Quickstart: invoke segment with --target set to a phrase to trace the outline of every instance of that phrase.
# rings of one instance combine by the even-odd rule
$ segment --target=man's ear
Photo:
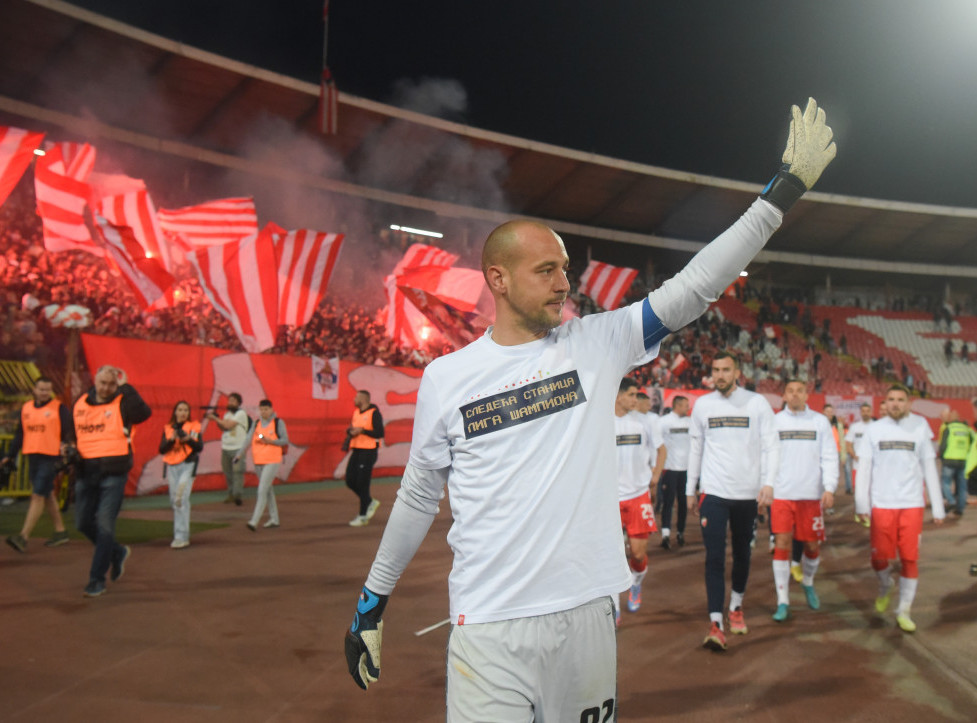
[[[489,287],[492,292],[498,295],[504,295],[507,288],[507,279],[504,270],[499,266],[488,266],[486,273],[486,280]]]

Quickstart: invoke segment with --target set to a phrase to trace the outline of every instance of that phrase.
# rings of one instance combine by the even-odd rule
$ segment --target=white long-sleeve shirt
[[[930,440],[931,431],[928,426],[924,427],[909,416],[897,421],[888,416],[869,424],[859,447],[860,455],[859,474],[856,486],[856,514],[868,514],[871,508],[894,509],[905,509],[925,506],[923,487],[924,480],[928,492],[934,518],[943,518],[945,514],[941,488],[935,465],[935,453]]]
[[[632,411],[622,416],[614,416],[619,502],[632,499],[648,492],[658,449],[661,445],[661,441],[647,415]]]
[[[828,419],[822,414],[813,411],[805,406],[804,410],[796,413],[786,408],[774,416],[780,442],[780,463],[774,491],[774,498],[785,500],[819,500],[825,490],[834,494],[838,486],[839,466],[839,456]]]
[[[690,438],[689,431],[691,423],[691,415],[681,417],[673,412],[669,413],[661,418],[661,431],[667,453],[664,469],[674,471],[684,471],[688,470]]]
[[[727,398],[717,391],[701,397],[696,403],[691,414],[689,462],[687,480],[687,495],[695,495],[697,487],[700,492],[728,499],[752,499],[757,497],[763,485],[774,486],[779,464],[779,441],[773,412],[768,402],[761,395],[736,387]]]

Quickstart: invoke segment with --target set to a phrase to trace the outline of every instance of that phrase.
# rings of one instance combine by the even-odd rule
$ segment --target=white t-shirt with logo
[[[409,463],[429,471],[450,466],[447,487],[454,521],[447,538],[455,556],[449,579],[450,610],[453,623],[478,623],[538,615],[570,609],[600,596],[616,594],[629,586],[631,575],[623,550],[618,502],[614,437],[614,402],[622,376],[635,361],[645,356],[642,323],[642,301],[622,309],[572,320],[537,341],[506,347],[493,342],[490,328],[485,335],[458,352],[436,359],[426,368],[419,388]]]
[[[804,410],[796,413],[786,408],[774,416],[780,443],[780,459],[778,476],[774,488],[774,498],[782,500],[820,500],[824,491],[834,493],[838,487],[839,467],[839,457],[829,420],[822,414],[813,411],[806,405]]]
[[[224,421],[232,420],[237,423],[229,430],[222,431],[221,440],[221,444],[222,450],[231,451],[241,450],[245,445],[247,441],[248,421],[248,415],[243,409],[239,408],[233,412],[228,410],[223,417]]]
[[[653,468],[657,457],[657,450],[661,443],[655,435],[654,426],[645,418],[649,416],[632,410],[623,416],[614,418],[619,502],[635,498],[649,491]]]
[[[664,469],[674,471],[684,471],[688,470],[689,446],[689,429],[691,422],[691,415],[680,417],[672,411],[660,418],[663,439],[667,452]]]
[[[764,396],[736,387],[727,398],[717,391],[701,396],[693,408],[690,430],[690,447],[687,494],[694,495],[697,483],[702,493],[735,500],[756,498],[762,486],[774,486],[779,464],[779,439],[772,410]]]
[[[868,425],[860,447],[860,470],[855,489],[857,514],[867,514],[871,508],[900,509],[923,507],[925,503],[923,488],[924,480],[928,490],[934,518],[944,518],[944,507],[941,487],[936,471],[934,450],[931,441],[932,431],[927,424],[920,424],[911,414],[897,421],[887,416]]]

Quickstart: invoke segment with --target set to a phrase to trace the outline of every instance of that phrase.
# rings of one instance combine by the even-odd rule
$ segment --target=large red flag
[[[399,343],[412,347],[420,346],[421,339],[415,330],[422,326],[426,317],[412,304],[406,298],[399,288],[399,277],[408,272],[427,267],[439,269],[448,269],[458,260],[458,256],[433,246],[422,244],[413,244],[384,281],[387,292],[386,327],[387,335]]]
[[[270,223],[262,231],[233,242],[202,248],[187,254],[196,269],[201,284],[217,311],[230,321],[240,341],[247,351],[256,353],[274,346],[277,331],[278,313],[278,266],[275,248],[275,235],[279,228]]]
[[[244,197],[215,200],[192,206],[176,209],[159,209],[158,216],[160,226],[164,232],[171,235],[188,250],[236,241],[258,232],[256,211],[253,198]]]
[[[174,282],[174,278],[166,271],[159,259],[147,256],[131,227],[114,224],[96,213],[94,217],[97,230],[110,256],[115,262],[127,283],[133,291],[143,309],[148,308],[161,298]]]
[[[591,261],[580,280],[580,293],[587,295],[599,306],[607,310],[617,309],[623,297],[638,274],[637,270],[625,267],[615,267],[611,265],[595,261]]]
[[[277,240],[276,249],[279,258],[278,271],[279,305],[279,324],[301,326],[307,324],[325,292],[343,241],[343,235],[305,230],[297,230],[289,232]]]
[[[0,126],[0,207],[5,201],[20,179],[33,158],[34,152],[39,146],[43,138],[44,133],[36,133],[12,127]]]
[[[101,256],[105,255],[104,250],[94,242],[85,221],[84,212],[90,196],[90,188],[87,182],[95,157],[95,149],[87,144],[60,143],[51,145],[35,164],[35,192],[38,212],[41,217],[45,247],[50,251],[81,250]]]

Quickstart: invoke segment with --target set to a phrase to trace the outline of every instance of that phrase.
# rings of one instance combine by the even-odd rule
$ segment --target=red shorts
[[[872,508],[871,515],[870,542],[872,559],[881,560],[894,560],[898,550],[898,559],[905,561],[917,561],[919,557],[919,550],[924,514],[924,508],[894,509]]]
[[[622,526],[629,537],[642,539],[647,537],[658,529],[655,521],[653,507],[650,500],[650,493],[647,492],[640,496],[619,502]]]
[[[774,499],[771,506],[770,529],[773,534],[783,534],[792,533],[794,538],[798,541],[807,542],[823,542],[825,538],[825,530],[822,510],[820,500],[788,500]]]

